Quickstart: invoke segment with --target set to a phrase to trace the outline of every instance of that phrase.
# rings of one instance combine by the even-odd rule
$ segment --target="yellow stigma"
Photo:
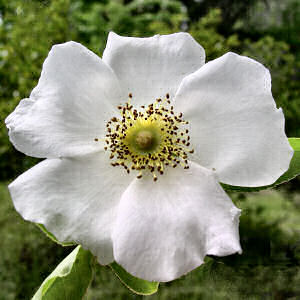
[[[155,140],[153,135],[150,131],[144,130],[142,130],[138,132],[135,139],[136,145],[142,150],[146,151],[151,149],[152,147],[153,149],[154,142]]]
[[[182,113],[176,114],[167,94],[164,99],[158,99],[147,107],[141,106],[142,111],[135,110],[131,104],[132,95],[129,93],[129,99],[124,106],[118,106],[120,113],[120,117],[114,117],[106,123],[107,130],[105,150],[110,151],[111,166],[122,166],[129,174],[131,169],[139,172],[136,178],[141,178],[144,172],[148,171],[152,173],[153,180],[157,181],[157,174],[163,174],[165,166],[175,167],[179,164],[186,169],[189,168],[187,158],[189,153],[193,153],[193,149],[189,149],[190,143],[190,139],[188,131],[185,127],[188,123],[182,119]],[[96,137],[94,140],[99,141]]]

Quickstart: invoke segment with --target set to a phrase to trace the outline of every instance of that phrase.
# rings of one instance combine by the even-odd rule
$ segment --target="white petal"
[[[189,121],[191,125],[191,142],[196,151],[194,159],[200,164],[208,168],[215,168],[220,181],[228,184],[242,186],[261,186],[271,184],[288,169],[293,152],[288,142],[284,129],[284,117],[281,109],[277,109],[271,93],[271,78],[268,70],[261,64],[251,59],[230,53],[208,63],[195,73],[186,77],[182,82],[175,99],[176,110],[183,112],[185,120]]]
[[[115,260],[120,264],[130,273],[142,279],[164,282],[175,279],[201,265],[206,254],[210,254],[222,256],[241,251],[239,240],[238,227],[240,210],[236,208],[217,182],[212,172],[194,163],[190,163],[190,170],[185,170],[178,168],[170,170],[156,182],[148,178],[133,181],[123,195],[118,208],[117,220],[113,232],[113,243]]]
[[[17,211],[27,220],[42,224],[62,242],[73,241],[90,250],[99,260],[104,265],[113,261],[111,232],[116,213],[116,208],[123,192],[129,184],[132,178],[120,168],[114,168],[109,165],[109,160],[103,152],[77,158],[47,159],[37,165],[17,178],[9,187],[13,202]]]
[[[157,98],[164,97],[168,93],[173,97],[182,79],[187,75],[195,71],[203,65],[205,61],[205,53],[202,47],[187,33],[177,33],[169,35],[156,35],[150,38],[143,38],[123,37],[111,32],[109,35],[106,48],[103,54],[103,59],[115,72],[125,92],[133,94],[133,103],[137,105],[143,105],[151,103]]]
[[[79,155],[99,150],[101,143],[95,143],[94,138],[100,138],[104,135],[105,121],[111,117],[115,107],[120,101],[120,88],[116,77],[111,69],[96,55],[78,43],[70,42],[53,46],[44,64],[39,83],[32,92],[29,99],[22,100],[16,109],[6,120],[6,124],[9,129],[10,140],[18,150],[32,156],[39,157],[55,157]]]

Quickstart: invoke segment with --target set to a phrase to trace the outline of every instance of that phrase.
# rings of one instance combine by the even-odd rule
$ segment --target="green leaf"
[[[247,187],[233,186],[221,183],[222,187],[227,191],[240,192],[253,192],[262,190],[270,188],[281,184],[289,181],[294,178],[298,175],[300,174],[300,138],[289,138],[289,142],[292,147],[294,150],[294,154],[290,164],[290,166],[287,172],[282,175],[276,182],[270,185],[257,187]]]
[[[73,300],[82,299],[92,279],[93,273],[94,258],[90,252],[85,250],[81,246],[77,246],[56,268],[44,281],[32,299],[33,300]]]
[[[133,292],[140,295],[150,295],[156,293],[158,289],[159,283],[157,282],[150,282],[133,276],[126,271],[119,265],[115,262],[111,264],[110,265],[110,266],[114,273],[120,280],[123,284]]]
[[[62,242],[58,241],[56,237],[50,232],[46,229],[44,225],[36,223],[34,224],[37,225],[37,226],[42,232],[46,234],[46,236],[56,243],[63,246],[72,246],[76,245],[75,243],[71,242]]]

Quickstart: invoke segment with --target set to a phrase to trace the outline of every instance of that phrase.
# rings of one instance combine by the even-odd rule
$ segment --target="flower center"
[[[138,132],[135,138],[135,142],[138,148],[145,151],[153,149],[153,148],[155,144],[155,140],[154,135],[150,132],[152,131],[144,130],[140,130],[142,131]]]
[[[111,166],[122,166],[129,174],[131,170],[138,170],[137,178],[141,178],[144,172],[148,171],[152,173],[154,181],[156,181],[158,173],[162,175],[166,166],[170,166],[174,168],[179,165],[186,169],[189,169],[187,158],[189,153],[195,152],[190,147],[190,138],[186,125],[189,123],[182,119],[182,113],[176,114],[167,94],[164,99],[158,99],[147,107],[141,106],[142,110],[138,112],[131,104],[132,95],[129,93],[129,101],[123,106],[118,106],[120,113],[120,117],[114,117],[106,123],[107,131],[105,141],[107,145],[103,148],[107,151],[110,151]],[[94,139],[98,142],[98,137]]]

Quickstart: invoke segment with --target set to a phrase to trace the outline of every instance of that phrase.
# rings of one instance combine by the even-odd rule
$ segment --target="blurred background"
[[[43,63],[52,45],[70,40],[78,41],[101,56],[106,43],[108,32],[112,30],[119,34],[139,37],[183,31],[187,31],[206,49],[207,61],[216,58],[229,51],[248,56],[257,60],[270,69],[272,77],[272,91],[278,106],[283,108],[286,120],[286,132],[289,137],[300,137],[300,62],[300,2],[296,0],[158,0],[115,0],[110,1],[82,0],[0,0],[0,238],[0,300],[21,299],[30,299],[43,280],[72,249],[54,244],[34,225],[26,222],[15,212],[7,190],[7,184],[38,161],[17,152],[9,142],[4,122],[5,117],[11,112],[22,98],[29,96],[30,92],[37,83]],[[173,282],[161,285],[158,293],[147,298],[151,299],[300,299],[300,181],[297,177],[289,183],[274,189],[256,193],[235,193],[231,195],[236,205],[243,209],[240,227],[241,242],[244,251],[243,255],[234,255],[220,259],[207,258],[207,263],[184,277]],[[142,299],[142,296],[134,295],[123,286],[108,268],[100,267],[85,299]]]

